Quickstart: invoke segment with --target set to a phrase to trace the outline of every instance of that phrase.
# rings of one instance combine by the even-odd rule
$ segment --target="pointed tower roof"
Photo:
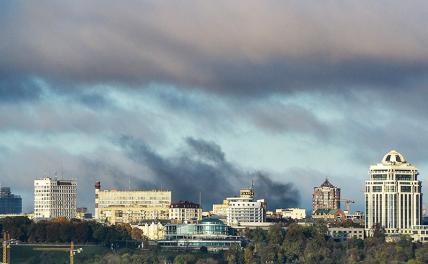
[[[320,187],[326,187],[335,188],[334,184],[333,186],[329,181],[327,177],[323,183],[322,183]]]

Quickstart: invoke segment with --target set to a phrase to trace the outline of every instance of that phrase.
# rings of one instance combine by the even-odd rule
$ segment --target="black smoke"
[[[189,137],[185,139],[185,145],[174,155],[170,157],[164,157],[152,149],[144,142],[124,135],[120,140],[119,144],[130,158],[148,168],[151,174],[150,180],[146,177],[134,179],[140,188],[161,188],[172,190],[174,200],[185,200],[198,201],[200,192],[202,196],[202,203],[205,210],[210,210],[213,203],[221,203],[224,198],[239,195],[239,188],[250,186],[253,179],[255,182],[256,196],[267,200],[269,208],[273,208],[297,206],[299,202],[299,193],[291,183],[284,184],[273,181],[268,175],[257,172],[248,173],[238,166],[228,161],[220,146],[213,142]]]

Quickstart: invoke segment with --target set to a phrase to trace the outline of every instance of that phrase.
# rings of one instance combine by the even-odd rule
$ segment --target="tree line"
[[[11,238],[24,242],[31,243],[68,243],[73,240],[76,243],[94,243],[106,245],[108,246],[119,241],[123,241],[132,240],[132,231],[128,225],[107,226],[93,221],[83,221],[75,219],[71,220],[67,220],[63,218],[59,218],[51,221],[41,221],[35,222],[25,217],[7,217],[0,220],[0,232],[3,233],[4,231],[8,232]]]
[[[402,236],[398,242],[385,242],[385,236],[380,228],[376,229],[374,236],[364,240],[354,239],[339,241],[327,236],[327,228],[325,224],[317,222],[310,226],[305,226],[294,223],[289,224],[285,229],[283,224],[272,225],[268,231],[259,229],[243,231],[242,235],[246,238],[247,242],[243,247],[233,247],[224,252],[210,253],[205,247],[198,251],[170,251],[157,247],[147,251],[128,249],[122,247],[118,250],[104,252],[92,256],[92,260],[84,263],[163,263],[186,264],[201,264],[205,263],[222,264],[313,263],[396,263],[418,264],[428,263],[428,244],[413,243],[409,236]],[[52,221],[44,221],[34,222],[24,217],[0,219],[0,231],[6,231],[14,238],[24,242],[36,243],[51,242],[58,242],[95,243],[108,246],[119,241],[138,240],[144,238],[138,230],[131,229],[129,225],[107,226],[91,221],[57,219]]]
[[[295,224],[290,224],[286,230],[279,225],[272,226],[269,231],[257,230],[247,230],[245,235],[250,241],[248,245],[244,248],[234,247],[225,253],[225,261],[229,264],[283,263],[400,263],[409,263],[417,264],[428,263],[428,244],[413,243],[410,237],[406,236],[402,236],[398,242],[385,242],[385,236],[381,228],[377,228],[373,237],[370,237],[363,240],[359,239],[352,239],[343,241],[339,241],[327,236],[327,226],[323,223],[315,223],[311,226],[306,226]]]

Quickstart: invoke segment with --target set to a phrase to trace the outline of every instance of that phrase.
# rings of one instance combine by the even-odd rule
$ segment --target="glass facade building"
[[[12,194],[9,187],[1,187],[0,190],[0,214],[21,214],[22,212],[22,198],[18,195]]]
[[[198,223],[190,224],[170,224],[166,225],[166,239],[158,242],[161,247],[168,247],[198,249],[201,247],[206,247],[210,250],[219,250],[226,249],[235,244],[241,246],[242,239],[234,234],[234,229],[229,228],[229,226],[225,225],[221,220],[213,218],[206,218]]]

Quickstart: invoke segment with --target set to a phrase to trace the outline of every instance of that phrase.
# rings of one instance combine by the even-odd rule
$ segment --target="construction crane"
[[[47,248],[49,247],[43,247],[35,248],[32,250],[39,251],[52,251],[69,252],[70,258],[70,264],[74,264],[74,256],[78,253],[80,253],[84,250],[81,248],[76,249],[74,248],[74,244],[72,241],[69,248],[61,247],[53,247]]]
[[[3,256],[2,263],[5,264],[9,264],[10,262],[10,236],[8,232],[4,232],[3,235]]]
[[[350,213],[350,205],[351,203],[355,203],[355,201],[347,199],[342,199],[344,200],[339,200],[340,202],[344,202],[346,207],[347,212]]]

